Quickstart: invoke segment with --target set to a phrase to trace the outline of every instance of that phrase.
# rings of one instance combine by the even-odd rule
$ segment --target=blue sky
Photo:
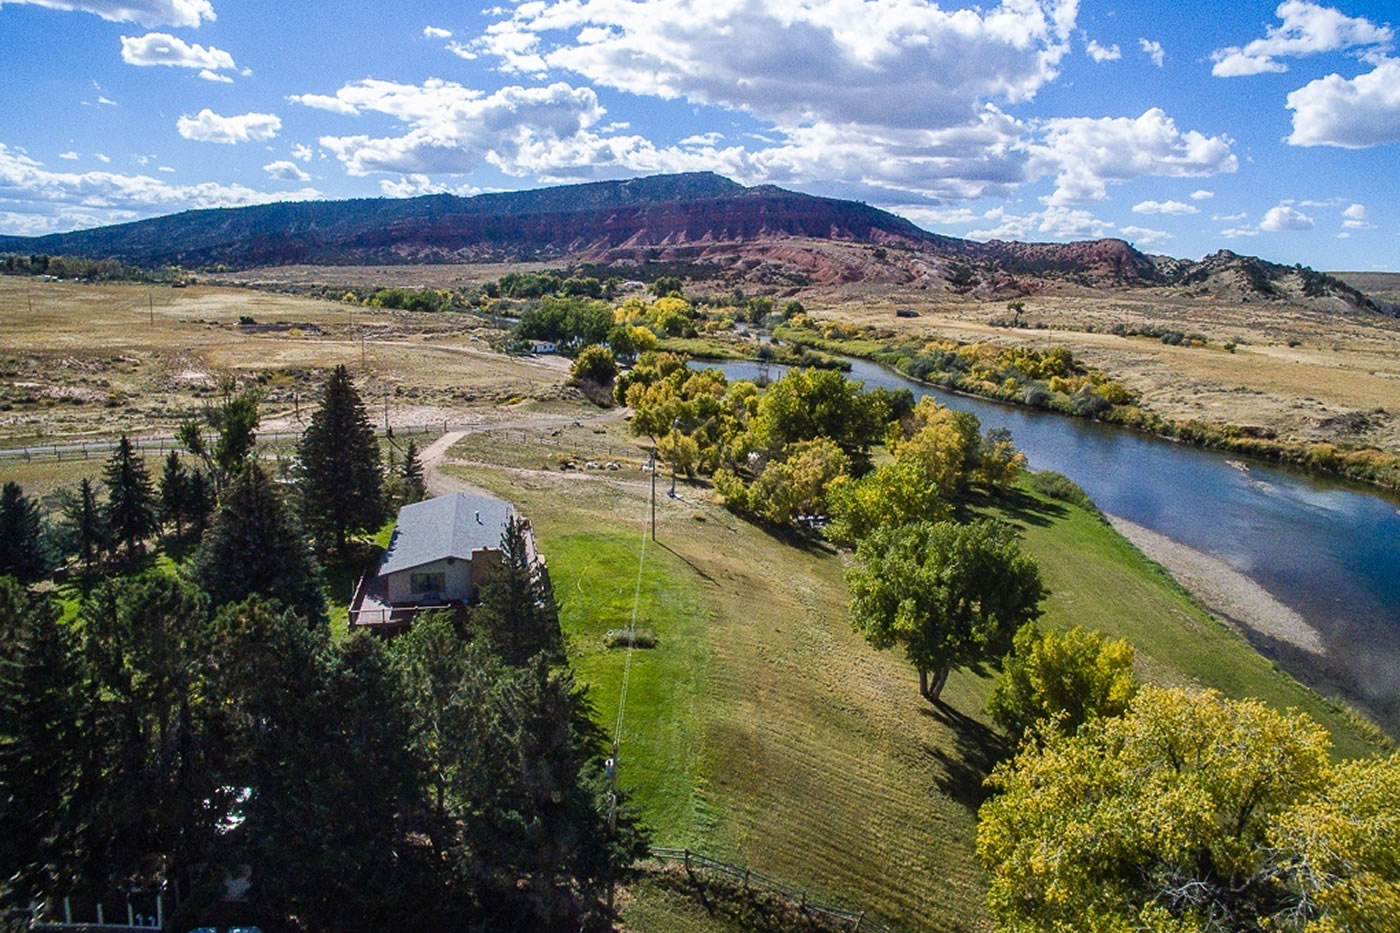
[[[981,239],[1060,240],[1119,235],[1145,250],[1196,258],[1223,247],[1324,269],[1400,269],[1400,61],[1394,3],[1025,1],[971,7],[906,0],[543,0],[485,8],[440,3],[324,4],[222,0],[0,0],[0,113],[0,233],[39,234],[204,207],[298,199],[478,192],[675,171],[714,170],[749,185],[765,183],[878,204],[938,232]]]

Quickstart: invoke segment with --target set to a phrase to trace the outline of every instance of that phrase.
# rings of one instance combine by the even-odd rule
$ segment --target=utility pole
[[[650,455],[649,466],[649,471],[651,475],[651,537],[654,542],[656,539],[656,450],[653,448]]]
[[[392,433],[389,420],[389,405],[387,388],[387,384],[382,387],[384,406],[384,423],[386,436],[392,437]]]
[[[680,422],[680,418],[676,418],[673,422],[672,431],[673,450],[672,451],[672,467],[671,488],[668,496],[673,499],[676,499],[676,476],[678,453],[678,439],[677,434]]]
[[[365,338],[365,334],[362,326],[360,334],[362,354],[362,372],[367,370]]]
[[[610,838],[616,836],[617,780],[619,749],[619,741],[615,739],[612,746],[612,756],[606,764],[610,782],[609,793],[608,832]],[[613,876],[612,866],[610,864],[608,874],[607,909],[611,914],[614,904],[615,880]]]
[[[148,288],[148,298],[149,320],[150,327],[154,325],[153,298],[153,292]]]

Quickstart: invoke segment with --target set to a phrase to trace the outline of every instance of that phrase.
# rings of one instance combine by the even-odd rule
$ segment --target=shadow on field
[[[924,742],[924,752],[940,766],[942,773],[936,780],[939,789],[950,798],[975,812],[990,793],[982,784],[996,763],[1009,755],[1010,751],[1003,736],[985,724],[962,713],[940,699],[935,705],[923,707],[922,713],[948,727],[953,743],[953,753]]]
[[[664,550],[671,554],[683,562],[696,574],[707,582],[713,584],[718,583],[712,576],[684,555],[671,547],[663,540],[657,539],[656,543]]]
[[[980,514],[989,509],[999,510],[1007,520],[1013,523],[1045,527],[1051,525],[1054,520],[1062,518],[1068,514],[1068,509],[1059,503],[1042,500],[1016,487],[996,496],[983,495],[972,498],[958,508],[960,520],[987,516]]]

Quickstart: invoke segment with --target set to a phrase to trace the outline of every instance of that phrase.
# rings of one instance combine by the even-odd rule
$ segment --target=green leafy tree
[[[770,462],[749,489],[746,499],[748,509],[775,524],[787,524],[800,515],[826,514],[827,491],[835,480],[846,475],[850,460],[842,449],[829,439],[796,442],[784,450],[784,458]]]
[[[851,546],[873,533],[877,528],[921,521],[942,521],[951,517],[951,510],[938,484],[919,463],[909,458],[897,458],[894,462],[883,463],[861,478],[837,477],[827,488],[827,502],[831,520],[824,531],[825,536],[839,544]]]
[[[540,653],[553,662],[562,660],[563,643],[556,606],[547,580],[534,560],[528,544],[528,527],[524,521],[512,515],[502,535],[500,561],[486,570],[479,592],[480,604],[470,613],[473,629],[481,633],[503,661],[510,666],[521,666]]]
[[[1015,740],[1054,731],[1072,734],[1095,717],[1122,715],[1139,686],[1133,672],[1133,648],[1126,640],[1108,641],[1102,634],[1076,627],[1064,633],[1050,632],[1042,634],[1034,623],[1026,623],[1015,635],[1012,651],[1006,657],[987,706],[993,721]]]
[[[124,546],[128,557],[133,556],[140,545],[158,529],[156,496],[145,464],[127,437],[123,434],[112,457],[105,466],[103,477],[108,493],[104,516],[114,546]]]
[[[345,366],[337,366],[325,384],[320,405],[302,437],[299,448],[301,470],[299,504],[303,524],[319,548],[344,552],[349,535],[378,527],[385,519],[385,503],[378,444],[364,407]]]
[[[611,386],[618,372],[612,349],[606,345],[596,344],[585,348],[574,361],[571,370],[571,378],[577,382],[591,382],[601,386]]]
[[[34,499],[25,496],[19,484],[8,480],[0,493],[0,575],[9,575],[25,583],[34,582],[44,577],[48,569],[47,547],[39,505]]]
[[[885,412],[879,404],[861,393],[862,383],[846,380],[838,371],[814,369],[798,369],[789,372],[760,397],[750,427],[748,444],[751,449],[775,453],[791,443],[825,437],[839,445],[854,462],[867,458],[869,447],[882,436]]]
[[[260,398],[258,391],[253,387],[237,393],[234,381],[228,380],[222,386],[223,398],[219,407],[208,411],[203,423],[194,419],[183,423],[177,431],[177,438],[188,451],[203,461],[218,493],[241,472],[255,452]],[[206,425],[216,432],[212,445],[205,437],[203,432]]]
[[[1400,758],[1331,765],[1327,731],[1303,714],[1274,712],[1255,700],[1230,700],[1217,693],[1143,687],[1124,716],[1096,718],[1075,734],[1054,736],[1042,746],[1031,744],[996,769],[988,782],[997,792],[980,811],[977,848],[991,879],[987,904],[999,929],[1032,932],[1073,930],[1116,931],[1157,930],[1190,933],[1267,930],[1306,933],[1386,929],[1400,902],[1400,855],[1394,801],[1400,786]]]
[[[257,464],[250,464],[226,489],[195,560],[195,578],[217,606],[241,601],[254,594],[279,601],[313,624],[325,624],[326,611],[316,569],[307,546],[268,477]]]
[[[677,276],[661,276],[654,280],[649,287],[650,293],[659,298],[663,298],[673,295],[683,295],[683,281]]]
[[[857,547],[857,564],[846,575],[853,596],[851,610],[854,627],[877,649],[900,645],[919,674],[921,695],[935,703],[953,667],[978,662],[1003,650],[1018,627],[1038,616],[1044,591],[1036,564],[1020,552],[1013,530],[1003,523],[986,520],[967,525],[944,522],[879,527]]]
[[[64,489],[60,494],[60,513],[53,535],[57,550],[63,557],[77,559],[82,565],[84,574],[90,576],[109,545],[109,536],[104,514],[92,480],[86,477],[81,480],[77,493]]]

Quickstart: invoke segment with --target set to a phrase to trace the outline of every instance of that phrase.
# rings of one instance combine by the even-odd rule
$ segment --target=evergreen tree
[[[470,614],[473,627],[483,635],[500,658],[509,666],[522,666],[539,653],[556,662],[563,658],[563,645],[556,606],[546,580],[529,556],[526,539],[528,528],[525,522],[512,515],[502,535],[500,561],[488,571],[480,588],[480,605]]]
[[[36,582],[45,575],[47,568],[47,550],[38,503],[33,499],[25,496],[18,483],[10,481],[5,483],[0,496],[0,575],[10,575],[24,583]]]
[[[412,503],[420,501],[426,497],[426,489],[421,461],[416,443],[411,439],[407,442],[404,452],[404,459],[400,469],[400,482],[402,498],[405,503]]]
[[[198,469],[189,471],[186,489],[186,517],[194,534],[201,537],[207,529],[215,506],[215,491],[207,473]]]
[[[79,658],[71,628],[58,624],[57,607],[48,599],[31,596],[12,580],[0,576],[0,655],[6,660],[0,666],[0,778],[0,884],[0,908],[22,908],[59,888],[71,876],[72,862],[67,836],[77,821],[72,818],[69,802],[76,764],[89,739],[78,726],[79,689]]]
[[[183,527],[188,517],[189,497],[189,474],[176,451],[172,450],[168,455],[165,463],[160,486],[160,515],[162,520],[174,525],[177,539],[183,535]]]
[[[144,462],[127,437],[123,434],[116,450],[104,470],[104,481],[108,489],[105,519],[112,536],[113,547],[124,546],[129,558],[146,538],[158,529],[155,493]]]
[[[59,522],[54,535],[58,551],[66,558],[75,558],[82,563],[84,574],[90,576],[108,545],[108,534],[103,511],[98,503],[96,491],[92,480],[84,477],[76,494],[66,490],[61,493],[61,509]]]
[[[217,606],[237,602],[255,594],[278,600],[310,622],[324,625],[327,616],[316,569],[306,546],[267,476],[257,464],[249,464],[224,492],[212,523],[204,535],[196,564],[196,579]]]
[[[319,548],[343,551],[349,534],[379,527],[386,515],[378,445],[363,404],[350,379],[346,366],[337,366],[324,386],[322,401],[302,437],[299,449],[301,469],[300,499],[302,522]]]

